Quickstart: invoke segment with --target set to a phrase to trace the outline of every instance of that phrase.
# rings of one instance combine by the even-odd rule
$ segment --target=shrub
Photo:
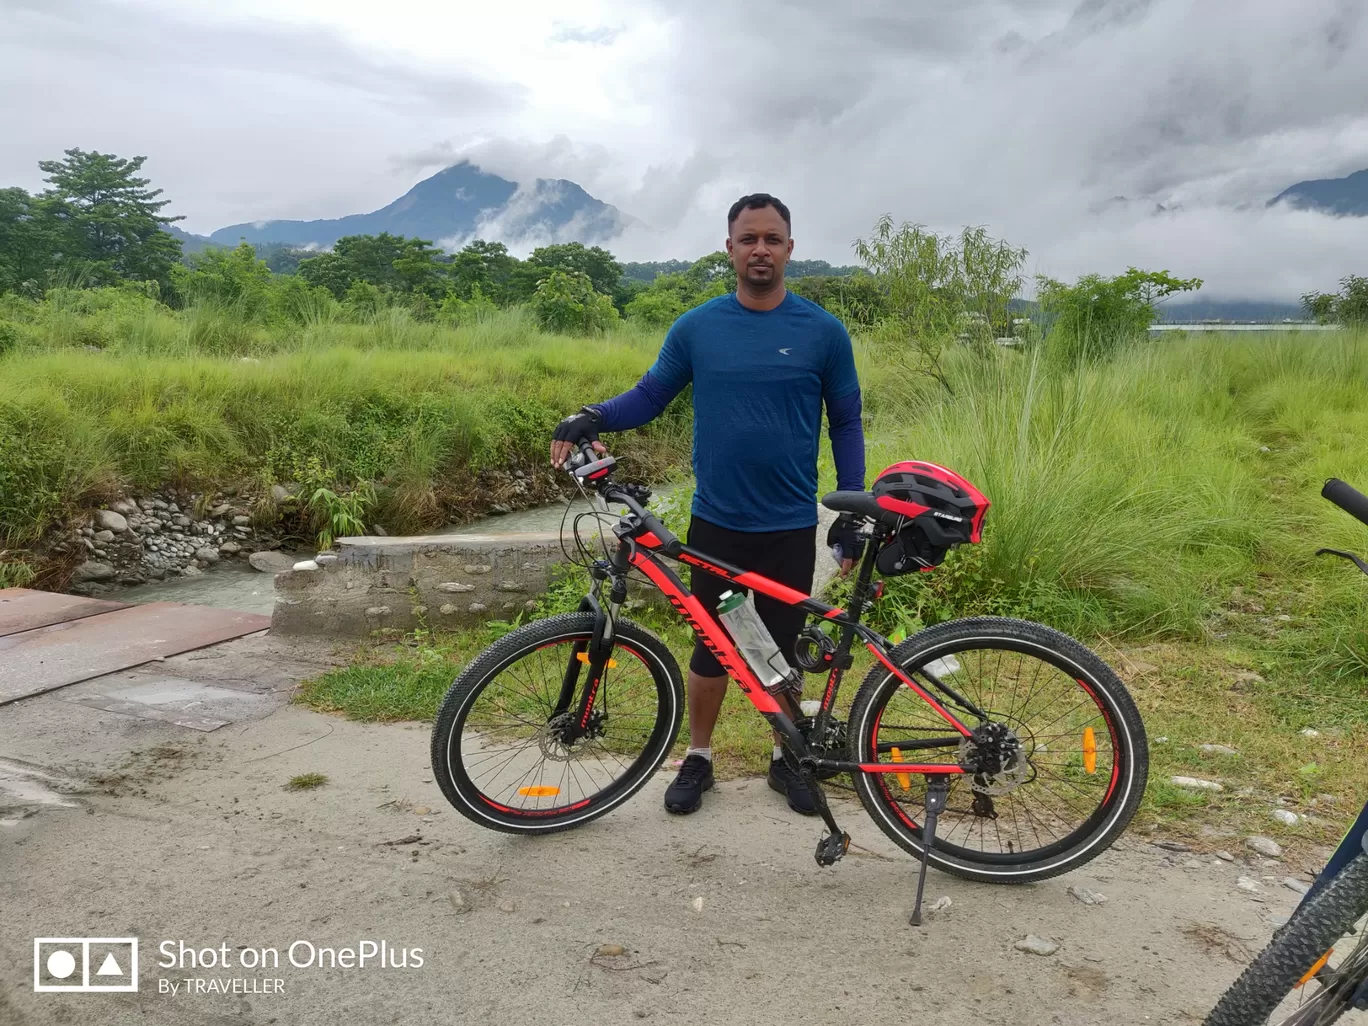
[[[1068,365],[1109,358],[1126,345],[1144,337],[1155,316],[1155,303],[1175,293],[1200,289],[1201,279],[1176,279],[1166,271],[1142,271],[1132,267],[1125,274],[1109,278],[1093,274],[1084,276],[1071,286],[1044,276],[1037,278],[1042,311],[1052,321],[1047,344],[1052,355]]]
[[[1308,293],[1301,297],[1302,306],[1319,324],[1340,324],[1352,327],[1368,327],[1368,278],[1355,275],[1348,275],[1340,280],[1340,290],[1336,293]]]
[[[620,319],[610,296],[595,291],[589,276],[581,272],[555,270],[539,281],[529,304],[543,330],[565,334],[586,335],[601,333]]]

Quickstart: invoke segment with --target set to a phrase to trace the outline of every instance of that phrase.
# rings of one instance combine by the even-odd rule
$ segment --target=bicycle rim
[[[580,660],[588,636],[577,633],[546,641],[513,655],[488,675],[461,712],[455,725],[460,747],[450,753],[453,775],[472,798],[506,816],[533,819],[562,816],[607,800],[654,768],[660,747],[660,733],[669,728],[668,697],[653,677],[650,664],[635,646],[618,640],[590,708],[588,735],[570,742],[564,740],[565,726],[577,707],[588,666]],[[557,714],[556,705],[568,669],[574,677],[570,710]]]
[[[1076,664],[1041,646],[999,638],[955,640],[927,651],[909,671],[914,680],[931,675],[986,713],[989,722],[1007,727],[1020,746],[1022,764],[1015,772],[951,776],[948,803],[938,822],[935,851],[973,864],[1006,866],[1043,860],[1072,850],[1099,829],[1120,796],[1117,786],[1123,768],[1122,729],[1100,683],[1089,679]],[[880,762],[956,763],[964,751],[963,747],[925,750],[913,747],[917,742],[956,734],[915,692],[894,683],[886,687],[886,696],[863,743],[864,755]],[[887,805],[918,838],[928,779],[922,774],[883,773],[873,783]],[[972,728],[977,722],[966,708],[948,700],[945,704]]]

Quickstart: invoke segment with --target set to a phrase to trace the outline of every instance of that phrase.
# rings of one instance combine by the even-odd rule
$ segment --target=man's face
[[[751,286],[760,290],[766,290],[782,283],[785,266],[792,251],[793,244],[784,220],[775,208],[767,206],[759,209],[743,209],[731,226],[726,248],[738,275]]]

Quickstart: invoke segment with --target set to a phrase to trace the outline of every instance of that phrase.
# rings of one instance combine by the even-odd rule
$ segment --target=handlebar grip
[[[1322,496],[1368,526],[1368,497],[1341,480],[1332,478],[1327,481],[1322,490]]]
[[[643,526],[654,535],[661,542],[660,551],[666,555],[673,557],[678,556],[682,549],[682,543],[678,537],[668,530],[660,520],[649,512],[645,512],[643,516],[639,514]]]

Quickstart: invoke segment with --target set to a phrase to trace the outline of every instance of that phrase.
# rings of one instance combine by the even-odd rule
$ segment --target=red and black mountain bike
[[[865,551],[847,610],[834,607],[681,543],[645,506],[649,489],[612,481],[614,459],[585,448],[569,464],[580,484],[628,512],[612,519],[615,544],[589,565],[593,584],[579,611],[529,623],[500,638],[462,671],[440,706],[432,738],[433,773],[448,800],[464,816],[492,830],[533,834],[567,829],[603,816],[642,788],[670,752],[680,728],[684,699],[680,668],[667,647],[649,631],[621,616],[629,574],[635,569],[668,598],[782,740],[785,757],[810,787],[827,830],[815,849],[819,865],[832,865],[850,845],[825,798],[821,781],[847,773],[865,810],[892,840],[921,860],[913,922],[918,921],[927,863],[966,879],[1012,883],[1039,880],[1069,871],[1103,852],[1130,822],[1145,788],[1149,758],[1143,724],[1122,682],[1096,654],[1057,630],[1022,620],[982,616],[941,623],[896,645],[861,622],[861,613],[883,593],[874,575],[932,568],[957,542],[977,542],[987,501],[957,474],[931,464],[905,462],[888,469],[872,491],[831,493],[822,500],[828,508],[864,517]],[[811,615],[795,654],[802,670],[826,675],[820,710],[803,718],[789,699],[762,686],[729,637],[661,557],[799,607]],[[835,714],[838,690],[858,640],[876,659],[842,722]],[[887,482],[923,482],[922,503],[911,503]]]

